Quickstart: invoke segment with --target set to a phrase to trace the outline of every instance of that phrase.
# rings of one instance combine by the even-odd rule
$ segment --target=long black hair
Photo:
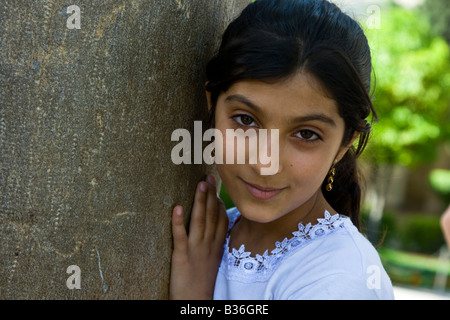
[[[377,118],[370,96],[372,67],[370,50],[367,39],[358,23],[340,10],[336,5],[324,0],[257,0],[249,5],[229,26],[223,36],[219,51],[210,61],[207,66],[207,81],[206,90],[210,92],[212,104],[210,122],[214,126],[215,107],[220,93],[224,92],[235,82],[244,79],[252,79],[273,82],[285,79],[299,71],[313,75],[320,82],[327,92],[337,103],[340,116],[345,120],[345,130],[342,145],[348,145],[356,133],[360,133],[357,147],[352,146],[343,158],[336,166],[336,174],[333,190],[329,192],[325,190],[327,178],[322,185],[322,192],[331,206],[341,214],[348,215],[359,229],[359,216],[361,192],[356,162],[356,158],[360,155],[366,146],[372,126],[366,120],[372,112],[372,122]]]

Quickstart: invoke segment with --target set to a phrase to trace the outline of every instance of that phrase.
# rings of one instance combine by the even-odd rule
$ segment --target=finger
[[[194,202],[191,214],[190,226],[189,233],[189,241],[197,242],[202,240],[204,236],[206,221],[206,203],[208,188],[208,184],[203,181],[198,184],[196,192],[194,199]]]
[[[222,200],[218,197],[218,205],[217,203],[218,209],[218,218],[215,235],[215,239],[218,241],[223,242],[225,239],[228,229],[229,222],[227,212],[226,214],[226,209],[225,205]]]
[[[172,231],[174,243],[174,251],[187,251],[187,241],[188,239],[184,222],[184,211],[182,206],[176,206],[173,211],[172,218]]]
[[[215,188],[216,188],[216,180],[214,176],[212,175],[207,175],[206,180],[209,184]]]
[[[217,227],[218,215],[218,201],[216,193],[215,180],[212,176],[208,176],[207,180],[209,184],[208,189],[206,205],[206,218],[205,239],[208,241],[213,241]]]

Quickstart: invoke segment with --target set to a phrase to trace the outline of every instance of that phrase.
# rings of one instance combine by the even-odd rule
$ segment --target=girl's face
[[[261,175],[261,167],[269,167],[270,164],[263,166],[258,159],[258,164],[248,164],[248,144],[246,144],[246,164],[230,164],[217,164],[218,170],[224,185],[235,205],[246,219],[257,222],[266,223],[274,221],[289,213],[300,210],[314,199],[333,164],[342,158],[349,147],[341,147],[345,126],[344,121],[338,113],[338,108],[335,101],[327,97],[318,82],[311,76],[299,72],[287,80],[271,84],[254,80],[245,80],[237,82],[219,96],[216,107],[215,118],[216,127],[225,138],[227,129],[237,129],[250,130],[267,129],[269,138],[271,129],[279,129],[278,154],[279,163],[278,170],[274,175]],[[223,159],[226,159],[227,142],[224,138]],[[270,153],[270,138],[267,142]],[[236,147],[233,155],[237,156]],[[270,154],[272,160],[276,155]]]

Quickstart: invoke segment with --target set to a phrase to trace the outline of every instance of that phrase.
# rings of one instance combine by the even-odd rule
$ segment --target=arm
[[[215,282],[223,251],[223,247],[227,231],[228,223],[225,207],[217,196],[215,182],[213,176],[208,176],[207,182],[202,181],[197,186],[188,235],[184,223],[184,212],[181,206],[174,207],[172,221],[172,229],[174,244],[174,248],[172,256],[172,261],[170,283],[170,299],[180,300],[189,299],[213,299]]]

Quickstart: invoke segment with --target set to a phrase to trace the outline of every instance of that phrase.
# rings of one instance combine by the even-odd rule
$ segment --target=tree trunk
[[[249,1],[237,0],[156,0],[73,1],[48,0],[44,1],[11,1],[0,4],[0,299],[164,299],[168,297],[171,248],[170,214],[175,204],[182,204],[189,210],[197,182],[204,176],[206,166],[175,166],[171,160],[171,133],[178,128],[193,129],[194,120],[203,120],[206,109],[204,94],[204,66],[213,53],[226,26]]]

